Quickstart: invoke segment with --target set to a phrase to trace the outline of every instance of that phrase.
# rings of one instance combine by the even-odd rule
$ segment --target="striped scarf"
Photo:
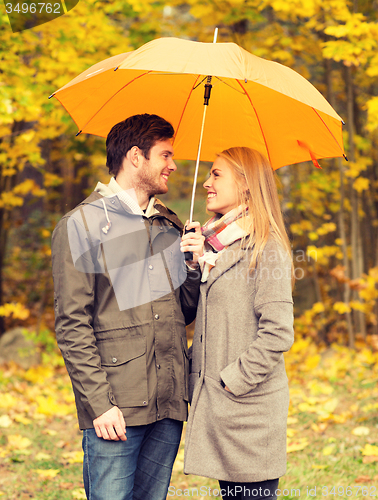
[[[210,271],[216,264],[216,262],[227,246],[238,240],[242,239],[247,233],[239,224],[238,220],[243,216],[243,211],[248,215],[248,210],[244,206],[240,206],[223,215],[218,214],[205,223],[202,229],[202,233],[205,238],[205,252],[203,256],[199,258],[199,263],[202,273],[201,281],[206,282]]]

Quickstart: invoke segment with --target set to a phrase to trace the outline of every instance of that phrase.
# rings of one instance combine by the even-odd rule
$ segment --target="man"
[[[188,358],[185,328],[195,317],[199,291],[199,271],[183,265],[182,250],[194,250],[194,262],[204,245],[198,222],[190,224],[196,232],[185,235],[184,248],[180,251],[182,225],[177,217],[154,196],[168,191],[168,178],[176,169],[171,141],[174,133],[173,126],[159,116],[143,114],[133,116],[115,125],[107,137],[107,165],[113,177],[108,185],[98,183],[93,193],[58,223],[52,237],[52,257],[55,299],[56,335],[72,382],[80,427],[83,431],[84,467],[84,482],[87,498],[91,500],[162,500],[166,498],[173,464],[179,445],[183,421],[187,419],[188,383]]]

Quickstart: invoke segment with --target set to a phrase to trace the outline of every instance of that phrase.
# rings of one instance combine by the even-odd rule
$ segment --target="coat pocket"
[[[107,379],[111,386],[119,407],[131,407],[146,406],[148,402],[147,368],[146,365],[146,340],[144,336],[133,336],[124,338],[110,339],[99,341],[97,345],[101,359],[101,364],[107,374]]]

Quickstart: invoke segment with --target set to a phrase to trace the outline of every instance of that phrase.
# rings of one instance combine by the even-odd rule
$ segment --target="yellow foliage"
[[[318,354],[316,354],[316,355],[308,357],[305,362],[305,368],[309,371],[313,370],[314,369],[318,366],[321,359],[320,355]]]
[[[309,388],[311,393],[311,394],[318,395],[329,395],[333,393],[334,391],[333,387],[330,384],[321,382],[319,380],[313,379],[307,383],[307,388]]]
[[[87,497],[86,496],[85,490],[82,488],[81,489],[77,489],[73,490],[72,494],[72,498],[76,500],[86,500]]]
[[[40,395],[36,397],[36,401],[38,404],[37,412],[44,415],[53,416],[63,416],[74,413],[75,409],[74,405],[61,404],[56,401],[53,396],[46,396]]]
[[[362,408],[363,413],[364,412],[368,412],[372,410],[377,410],[378,408],[378,403],[372,403],[365,405]]]
[[[0,417],[0,428],[7,428],[11,426],[12,424],[13,423],[11,418],[7,415],[3,415],[1,416]]]
[[[369,435],[370,431],[368,427],[360,426],[358,427],[357,427],[352,430],[352,434],[356,436],[364,436]]]
[[[79,463],[83,463],[83,452],[81,451],[75,451],[71,452],[66,452],[62,454],[62,458],[68,463],[70,464]]]
[[[306,253],[311,258],[320,265],[327,266],[329,262],[329,258],[338,254],[339,252],[339,247],[335,245],[336,246],[329,246],[317,247],[313,245],[309,245],[307,248]]]
[[[318,235],[325,235],[329,233],[337,230],[337,227],[335,223],[325,223],[319,228],[317,230]]]
[[[312,312],[315,314],[317,314],[325,311],[325,308],[323,303],[321,302],[316,302],[312,307]]]
[[[35,460],[40,461],[49,460],[51,459],[51,455],[43,452],[36,453]]]
[[[8,409],[12,408],[16,406],[18,402],[17,398],[16,398],[10,394],[6,393],[4,394],[2,394],[0,398],[0,408],[7,409]]]
[[[352,309],[361,311],[362,312],[367,313],[369,310],[368,304],[357,301],[350,301],[349,304]]]
[[[34,473],[35,472],[39,476],[44,479],[51,479],[56,477],[60,472],[60,470],[56,469],[32,469]]]
[[[333,305],[333,309],[339,313],[340,314],[350,313],[351,311],[351,307],[347,304],[343,302],[337,302]]]
[[[18,434],[14,435],[8,435],[8,448],[9,448],[13,450],[22,450],[28,447],[32,444],[31,440]]]
[[[327,446],[323,448],[322,453],[324,456],[328,456],[332,454],[335,450],[335,448],[336,448],[334,444],[330,444],[332,445],[327,445]]]
[[[298,423],[298,419],[294,417],[288,417],[287,421],[287,425],[292,425]]]
[[[378,456],[378,446],[369,444],[367,443],[361,451],[362,455],[365,456]]]
[[[299,440],[294,442],[287,442],[287,453],[291,453],[297,451],[303,450],[305,448],[309,445],[309,442],[307,438],[299,438]]]
[[[51,366],[43,365],[38,365],[27,370],[24,376],[25,380],[26,380],[34,384],[41,383],[47,380],[53,376],[54,374],[53,368]]]
[[[373,96],[366,104],[367,114],[368,114],[366,127],[369,132],[371,132],[375,131],[378,127],[378,96]],[[374,76],[378,76],[378,55],[376,55],[375,58],[377,70],[377,75]]]
[[[1,306],[0,307],[0,316],[8,317],[13,314],[13,318],[18,319],[24,320],[28,318],[29,316],[29,311],[25,306],[20,303],[8,303]]]
[[[45,172],[44,175],[44,186],[47,188],[52,187],[56,187],[62,184],[64,179],[55,174],[47,172]]]
[[[22,423],[20,424],[26,425],[30,425],[32,422],[32,420],[22,415],[18,414],[19,415],[15,415],[14,418],[15,422]]]
[[[363,177],[359,177],[354,181],[353,186],[353,187],[357,192],[361,193],[361,192],[369,189],[369,185],[370,183],[369,179]]]
[[[7,209],[23,205],[23,198],[16,196],[11,192],[3,192],[1,193],[0,202],[0,208],[5,208]]]

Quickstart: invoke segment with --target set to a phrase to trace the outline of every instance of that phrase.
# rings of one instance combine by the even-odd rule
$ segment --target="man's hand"
[[[126,441],[126,424],[122,413],[118,407],[114,405],[114,407],[104,413],[95,419],[93,422],[95,430],[97,436],[106,440],[110,440],[119,441],[119,440]]]

